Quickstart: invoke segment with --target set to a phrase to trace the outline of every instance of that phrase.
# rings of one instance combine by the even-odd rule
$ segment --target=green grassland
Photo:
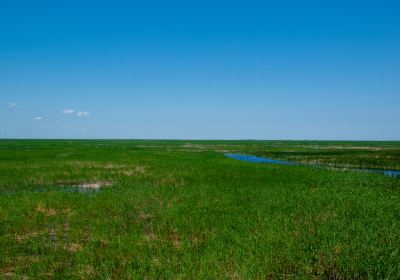
[[[400,279],[400,178],[346,170],[336,170],[306,166],[289,166],[241,162],[225,157],[223,153],[244,153],[308,163],[321,163],[334,166],[392,169],[400,170],[400,142],[253,141],[193,141],[29,140],[0,140],[0,279],[274,279]],[[76,185],[94,183],[104,185],[99,192],[79,192]]]

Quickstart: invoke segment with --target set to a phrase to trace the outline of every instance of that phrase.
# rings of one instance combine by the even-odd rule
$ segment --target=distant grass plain
[[[241,162],[225,157],[223,153],[241,153],[299,162],[326,165],[343,168],[363,168],[400,170],[400,142],[284,141],[213,141],[107,140],[0,140],[0,278],[31,279],[294,279],[400,279],[400,178],[342,169],[315,168],[306,165],[290,166]],[[100,191],[78,192],[76,185],[95,184],[103,185]]]

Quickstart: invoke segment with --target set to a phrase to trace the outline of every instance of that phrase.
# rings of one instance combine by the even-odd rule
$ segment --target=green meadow
[[[400,142],[276,141],[178,141],[136,140],[0,140],[0,279],[400,279],[400,178],[348,170],[348,168],[363,168],[400,170]],[[316,168],[308,165],[290,166],[241,162],[226,157],[223,153],[242,153],[306,163],[329,165],[337,168]]]

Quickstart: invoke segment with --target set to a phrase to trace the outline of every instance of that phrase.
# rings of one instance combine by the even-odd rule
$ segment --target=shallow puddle
[[[88,194],[92,193],[96,193],[100,192],[102,188],[112,186],[112,182],[95,182],[97,183],[92,183],[73,185],[69,185],[47,186],[39,186],[35,187],[30,190],[25,189],[20,191],[5,191],[1,192],[0,190],[0,195],[12,195],[20,192],[39,193],[50,192],[54,191],[59,192],[76,193],[76,192]]]
[[[76,191],[81,193],[85,193],[100,192],[101,188],[106,187],[108,187],[112,185],[112,183],[108,182],[94,182],[96,183],[91,183],[83,184],[68,186],[64,186],[62,187],[67,188],[72,191]]]
[[[83,193],[92,192],[99,192],[101,187],[101,185],[96,183],[92,184],[84,184],[76,186],[77,189],[78,187],[79,192]]]

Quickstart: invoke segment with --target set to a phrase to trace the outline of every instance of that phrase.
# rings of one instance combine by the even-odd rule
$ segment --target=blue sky
[[[400,1],[156,1],[13,1],[0,1],[0,138],[162,138],[185,139],[327,139],[400,140]]]

